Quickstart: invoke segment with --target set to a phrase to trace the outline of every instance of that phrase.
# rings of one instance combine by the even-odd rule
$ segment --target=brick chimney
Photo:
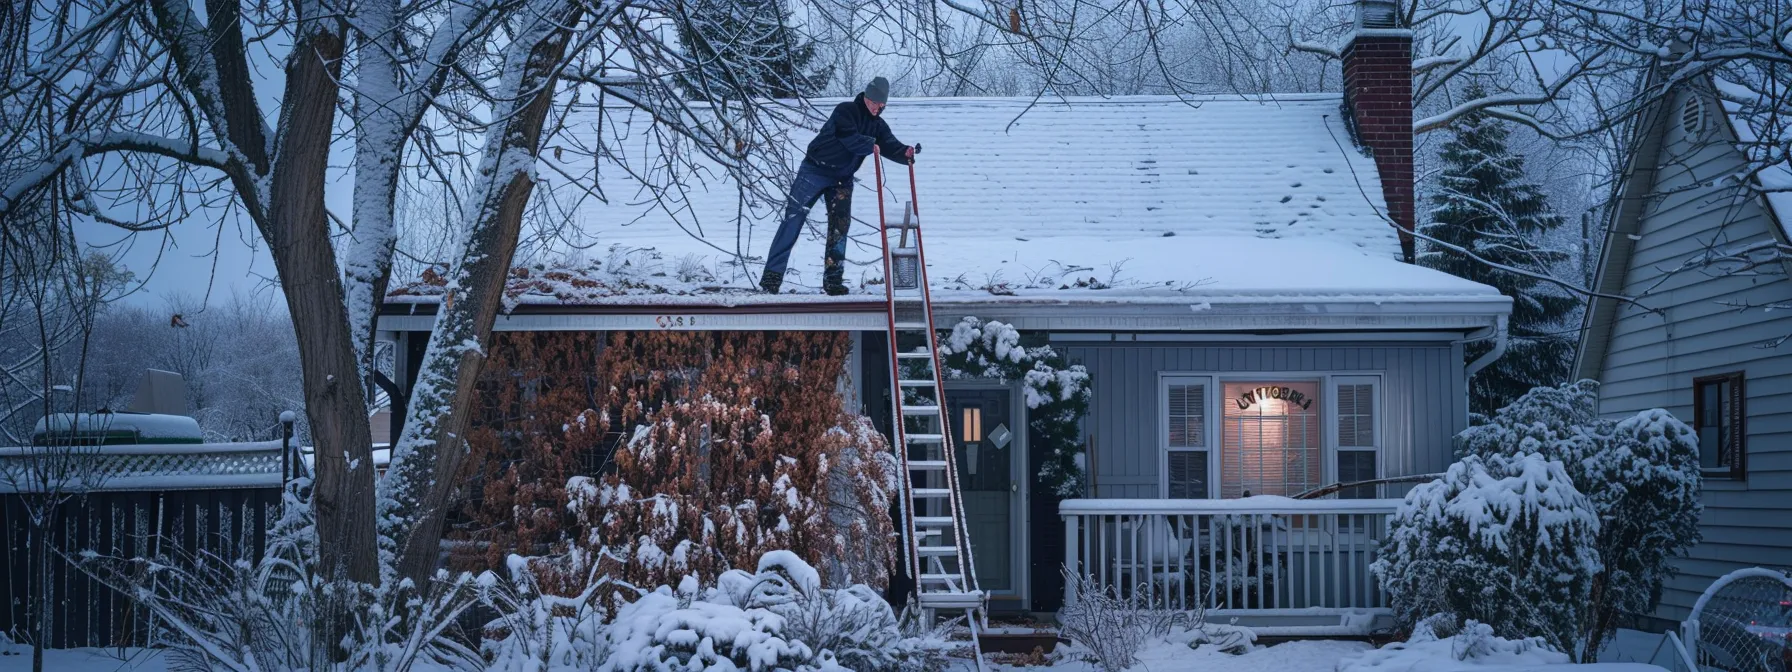
[[[1400,239],[1404,260],[1414,261],[1415,194],[1414,188],[1412,114],[1412,34],[1402,25],[1396,0],[1356,0],[1355,30],[1341,54],[1345,97],[1345,111],[1358,144],[1369,150],[1377,165],[1389,216],[1401,230]]]

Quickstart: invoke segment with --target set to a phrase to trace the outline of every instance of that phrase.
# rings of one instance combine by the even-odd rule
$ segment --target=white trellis
[[[1724,670],[1730,672],[1785,672],[1792,661],[1792,586],[1792,571],[1754,567],[1736,570],[1714,581],[1696,602],[1689,617],[1682,625],[1682,636],[1700,670]]]

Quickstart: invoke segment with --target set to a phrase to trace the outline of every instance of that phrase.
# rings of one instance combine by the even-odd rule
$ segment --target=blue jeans
[[[824,255],[825,263],[824,280],[838,283],[843,277],[847,236],[851,220],[851,200],[853,185],[853,175],[838,176],[805,160],[800,166],[790,190],[783,218],[772,242],[765,266],[765,272],[783,273],[787,269],[789,257],[809,213],[816,200],[825,194],[828,219],[827,242]]]

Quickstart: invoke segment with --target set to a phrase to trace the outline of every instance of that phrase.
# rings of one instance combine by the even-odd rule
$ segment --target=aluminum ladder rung
[[[928,324],[921,322],[896,322],[894,327],[898,330],[928,330]]]
[[[910,470],[941,471],[945,470],[948,464],[943,460],[909,460],[907,464]]]
[[[910,433],[905,435],[906,440],[912,443],[935,443],[933,444],[943,443],[944,437],[939,434],[932,434]]]
[[[917,550],[921,556],[926,557],[957,556],[958,550],[956,546],[920,546]]]
[[[899,381],[899,385],[903,387],[932,387],[936,385],[936,381],[932,379],[906,379]]]
[[[919,516],[914,518],[914,523],[919,527],[924,527],[945,528],[954,526],[954,518],[949,516]]]
[[[933,356],[932,352],[923,351],[919,352],[902,352],[897,355],[898,359],[914,359],[931,360]]]
[[[917,416],[921,417],[938,415],[940,411],[940,407],[936,405],[903,405],[902,410],[903,416]]]
[[[945,488],[915,488],[911,490],[915,497],[926,498],[939,498],[950,497],[952,490]]]
[[[919,597],[920,604],[925,608],[952,610],[957,609],[976,609],[982,606],[984,595],[979,591],[961,592],[940,591],[936,592],[922,592]]]

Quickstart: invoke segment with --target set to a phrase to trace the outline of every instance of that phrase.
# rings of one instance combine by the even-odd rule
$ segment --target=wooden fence
[[[265,546],[267,529],[280,515],[281,442],[247,444],[106,446],[94,457],[107,462],[104,478],[61,505],[58,526],[48,534],[51,545],[49,595],[53,627],[50,648],[149,646],[155,625],[149,612],[88,574],[70,561],[87,551],[120,558],[191,557],[205,553],[227,558],[257,558]],[[0,601],[0,630],[17,641],[31,641],[31,591],[33,530],[28,513],[33,489],[12,487],[0,482],[0,528],[7,551],[0,559]],[[0,448],[0,472],[6,469],[8,460],[28,459],[29,448]]]

